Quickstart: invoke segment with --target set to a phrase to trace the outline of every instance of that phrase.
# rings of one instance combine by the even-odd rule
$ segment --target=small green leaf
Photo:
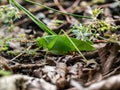
[[[0,71],[0,75],[7,76],[11,75],[12,73],[12,72],[1,70]]]
[[[3,40],[0,40],[0,45],[3,45],[4,41],[3,43]]]

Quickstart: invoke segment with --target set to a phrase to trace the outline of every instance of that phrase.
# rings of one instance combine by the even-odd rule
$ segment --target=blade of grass
[[[79,15],[70,13],[63,12],[55,9],[53,8],[51,8],[45,5],[31,1],[32,0],[24,0],[30,3],[35,4],[39,6],[41,6],[48,9],[53,11],[56,12],[63,14],[64,14],[76,17],[81,18],[93,19],[91,18],[93,17]]]
[[[74,47],[78,53],[79,53],[84,60],[85,61],[87,62],[87,60],[83,55],[79,49],[75,44],[66,33],[64,30],[62,30],[65,35]]]
[[[25,12],[29,18],[31,18],[41,29],[49,34],[55,35],[57,34],[48,27],[41,21],[37,18],[30,12],[27,10],[22,6],[14,0],[10,0],[14,5]]]

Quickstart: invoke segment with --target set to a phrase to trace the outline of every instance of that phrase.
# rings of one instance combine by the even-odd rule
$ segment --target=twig
[[[11,61],[12,61],[21,56],[22,55],[32,47],[30,45],[28,48],[21,53],[17,55],[17,56],[10,60]]]
[[[71,12],[69,13],[73,13],[73,9],[76,8],[77,5],[79,4],[80,0],[76,0],[72,5],[72,6],[67,8],[66,11]]]
[[[58,0],[54,0],[55,3],[62,12],[66,13],[66,11],[60,4]],[[66,15],[65,16],[68,23],[72,23],[71,22],[70,18]]]
[[[7,70],[12,71],[12,70],[9,64],[7,63],[10,61],[5,58],[1,56],[0,57],[0,64],[2,64],[5,70]]]
[[[11,66],[11,69],[14,70],[21,69],[25,69],[38,68],[43,66],[47,64],[18,64],[16,65]]]
[[[120,88],[120,75],[116,75],[116,76],[111,77],[105,80],[103,80],[99,82],[95,83],[84,89],[82,90],[119,90]]]
[[[91,58],[99,56],[98,55],[98,51],[97,50],[95,51],[83,53],[84,57],[87,58]],[[66,62],[68,64],[73,63],[79,61],[81,61],[79,60],[83,57],[81,56],[76,56],[70,59]]]
[[[103,78],[107,78],[115,74],[120,68],[120,66],[116,68],[113,70],[113,71],[108,73],[107,75],[103,76]]]

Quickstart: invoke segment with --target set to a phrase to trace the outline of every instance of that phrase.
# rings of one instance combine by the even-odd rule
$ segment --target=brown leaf
[[[44,79],[40,79],[27,76],[23,75],[15,75],[11,76],[0,78],[0,89],[3,90],[57,90],[56,86],[51,84],[50,83],[45,81]]]
[[[111,77],[105,80],[103,80],[94,84],[93,84],[88,87],[82,90],[119,90],[120,88],[120,75],[116,75],[116,76]]]
[[[61,77],[65,77],[67,73],[67,65],[65,63],[59,62],[61,63],[57,63],[56,67],[56,71]]]
[[[76,79],[74,78],[80,78],[83,74],[81,67],[81,64],[80,63],[76,63],[74,66],[70,67],[69,72],[69,74],[71,77],[72,78]]]
[[[57,72],[56,74],[56,70],[55,66],[45,66],[42,70],[45,75],[47,75],[44,77],[48,79],[47,80],[51,81],[52,83],[56,84],[57,80],[61,77],[60,76]]]
[[[102,71],[103,75],[109,72],[110,72],[111,66],[112,68],[114,61],[115,63],[117,59],[116,58],[118,54],[118,50],[120,49],[118,44],[116,43],[112,44],[110,43],[108,44],[104,47],[100,49],[99,50],[99,55],[101,59],[102,67]]]
[[[0,64],[2,64],[5,70],[13,71],[12,70],[10,66],[9,67],[8,60],[7,59],[1,56],[0,57]]]
[[[56,83],[57,87],[61,90],[62,90],[66,87],[68,83],[66,79],[64,77],[59,79],[58,79]]]

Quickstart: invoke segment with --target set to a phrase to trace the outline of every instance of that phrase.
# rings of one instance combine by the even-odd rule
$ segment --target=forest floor
[[[81,51],[79,54],[77,51],[71,52],[68,50],[66,54],[61,55],[57,55],[46,50],[47,49],[39,48],[36,42],[36,38],[45,36],[47,33],[37,26],[24,12],[19,10],[19,14],[20,18],[14,20],[14,22],[10,20],[10,19],[7,15],[0,19],[0,90],[120,90],[120,31],[120,1],[116,0],[31,0],[36,2],[58,10],[62,12],[72,13],[77,15],[81,15],[90,17],[93,16],[97,18],[93,20],[85,18],[80,18],[65,14],[63,14],[49,10],[47,8],[32,4],[26,1],[18,0],[20,4],[32,13],[43,22],[56,33],[59,34],[62,29],[67,33],[68,33],[70,37],[78,38],[84,40],[90,40],[93,42],[93,46],[97,49],[89,51]],[[2,7],[9,4],[5,0],[0,0],[0,11]],[[83,31],[90,28],[90,31]],[[62,50],[64,50],[64,46]],[[63,34],[65,33],[60,33]]]

